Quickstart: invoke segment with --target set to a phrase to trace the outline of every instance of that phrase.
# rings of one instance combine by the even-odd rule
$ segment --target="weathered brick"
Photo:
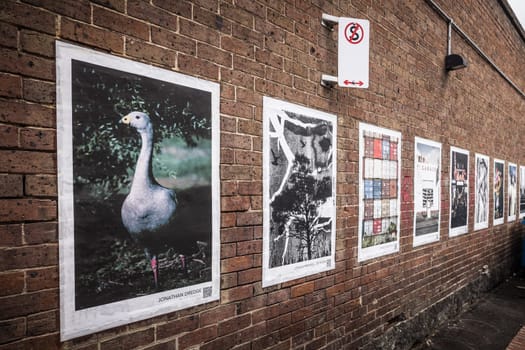
[[[221,243],[235,242],[247,240],[252,240],[254,236],[253,228],[249,227],[238,227],[234,228],[226,229],[221,230]]]
[[[35,223],[24,223],[23,229],[24,241],[28,244],[32,244],[57,243],[58,237],[57,222],[37,222]]]
[[[192,56],[196,54],[196,41],[185,37],[178,34],[172,31],[163,28],[157,27],[151,27],[151,39],[153,43],[158,44],[170,49],[188,54]]]
[[[207,341],[216,337],[217,335],[217,326],[215,325],[197,329],[180,337],[178,340],[178,349],[185,349],[191,346],[203,343]]]
[[[0,121],[5,122],[29,125],[48,127],[53,127],[55,124],[55,109],[46,107],[36,104],[18,102],[4,102],[2,111],[0,111]]]
[[[191,331],[197,329],[199,326],[199,317],[193,316],[189,316],[183,318],[174,320],[164,324],[159,325],[157,328],[157,338],[161,339],[169,337],[175,336],[181,333]]]
[[[219,34],[217,31],[194,22],[181,18],[179,22],[180,28],[180,33],[190,38],[207,43],[214,46],[219,46],[220,38]]]
[[[190,18],[192,13],[192,8],[191,3],[167,0],[153,0],[153,5],[162,8],[179,16]]]
[[[18,294],[22,293],[24,289],[24,273],[21,271],[16,271],[14,272],[0,273],[0,284],[2,287],[0,290],[0,296],[4,296]]]
[[[227,273],[231,272],[244,270],[253,267],[253,257],[250,255],[246,255],[244,256],[240,256],[221,260],[221,273]]]
[[[250,207],[250,198],[248,197],[223,197],[221,200],[221,210],[226,212],[229,211],[244,211],[249,209]]]
[[[38,103],[47,104],[52,104],[55,102],[56,86],[54,83],[39,80],[29,79],[23,79],[23,93],[24,99],[30,101]]]
[[[27,175],[25,178],[25,191],[26,195],[31,196],[57,196],[57,183],[56,176],[52,175]]]
[[[20,98],[22,95],[21,90],[22,92],[22,80],[20,76],[13,75],[4,73],[0,73],[0,96],[4,97],[15,98]]]
[[[57,254],[58,250],[56,245],[42,245],[40,246],[34,246],[10,248],[6,249],[0,251],[0,261],[2,262],[2,266],[7,270],[14,269],[20,269],[32,267],[56,265],[58,258]]]
[[[253,296],[253,287],[250,285],[244,285],[246,286],[242,286],[228,289],[221,291],[221,302],[225,304],[232,302],[241,300],[249,298]]]
[[[221,3],[220,8],[221,13],[224,17],[248,27],[252,27],[254,22],[254,16],[248,12],[239,7],[233,6],[227,3]]]
[[[233,304],[226,305],[221,305],[211,310],[206,311],[200,314],[200,328],[208,325],[217,323],[222,320],[232,318],[235,314],[236,310],[236,306]]]
[[[18,44],[17,35],[18,37],[16,26],[10,25],[6,23],[0,23],[0,45],[13,48],[17,48]]]
[[[91,0],[92,2],[105,7],[124,13],[126,6],[126,0]]]
[[[238,213],[237,218],[237,225],[240,226],[262,225],[262,212],[241,212],[243,213]]]
[[[121,34],[95,27],[81,22],[73,21],[65,17],[62,17],[61,22],[61,36],[64,38],[103,49],[118,53],[123,53],[124,45],[123,37]]]
[[[197,50],[197,57],[205,59],[226,67],[232,67],[232,54],[226,51],[221,50],[215,47],[202,43],[198,43]]]
[[[238,316],[228,320],[220,322],[218,325],[218,335],[221,336],[232,333],[238,330],[248,327],[251,323],[251,314],[246,314],[244,315]]]
[[[190,56],[182,54],[177,55],[177,63],[178,69],[184,73],[193,74],[212,80],[218,80],[219,76],[219,67],[213,63],[208,61],[203,60]]]
[[[114,11],[108,10],[102,7],[94,6],[93,9],[93,24],[124,34],[129,35],[144,40],[149,40],[149,25],[142,21],[137,20]]]
[[[20,31],[20,43],[22,50],[31,53],[48,57],[55,57],[55,37],[41,33],[33,31],[25,30]]]
[[[215,29],[227,35],[231,34],[232,30],[232,23],[228,20],[221,16],[214,10],[205,9],[198,7],[194,7],[193,16],[193,20],[207,27]],[[217,7],[217,1],[214,6]]]
[[[138,40],[126,38],[126,54],[133,57],[149,62],[153,62],[169,67],[175,67],[175,59],[176,55],[175,52]]]
[[[0,70],[3,71],[15,74],[20,74],[27,76],[49,80],[55,80],[55,65],[53,61],[49,59],[18,52],[8,49],[0,48]]]
[[[27,270],[26,273],[26,288],[28,292],[30,292],[45,289],[49,289],[55,287],[58,283],[58,271],[57,267],[49,267],[51,268],[46,268]]]
[[[158,7],[154,6],[147,2],[140,0],[128,0],[127,5],[128,15],[150,22],[159,26],[167,28],[176,32],[177,28],[177,17],[174,15]]]
[[[0,344],[2,344],[14,341],[20,339],[24,337],[26,333],[26,325],[25,318],[17,318],[9,320],[0,321]]]
[[[221,36],[221,49],[249,58],[254,58],[255,50],[254,46],[249,44],[242,40],[227,36]]]
[[[261,279],[262,273],[262,269],[260,268],[254,268],[252,269],[240,271],[238,273],[238,283],[239,285],[251,283],[262,280]]]
[[[100,350],[123,350],[140,347],[152,342],[153,342],[154,338],[154,328],[148,328],[148,329],[132,333],[127,333],[115,338],[102,342],[100,346]]]
[[[26,4],[14,2],[16,1],[0,1],[0,21],[16,25],[33,29],[51,34],[55,34],[56,19],[56,15],[38,8]]]
[[[49,333],[56,332],[58,329],[58,315],[56,311],[50,311],[31,315],[27,316],[27,336],[36,336]]]
[[[43,7],[55,13],[56,13],[86,22],[89,21],[91,12],[90,5],[88,0],[64,0],[60,1],[48,0],[26,0],[26,2],[33,4],[33,5]]]
[[[34,128],[20,128],[20,147],[25,149],[38,150],[56,150],[56,131],[52,129]]]
[[[23,193],[23,176],[14,174],[0,174],[0,197],[21,197]],[[0,135],[2,135],[2,129],[0,125]]]
[[[260,253],[262,252],[262,241],[258,240],[253,240],[255,241],[248,241],[238,242],[237,245],[237,254],[240,255],[244,255]]]
[[[235,150],[235,158],[236,164],[242,165],[246,165],[259,166],[262,164],[262,154],[258,152],[247,151],[241,150]]]
[[[2,315],[4,319],[8,319],[50,310],[58,308],[58,289],[53,290],[48,290],[32,293],[28,293],[1,298],[0,299],[0,308],[3,310]]]
[[[35,173],[44,174],[50,174],[56,172],[56,164],[55,155],[51,153],[23,151],[4,151],[0,150],[0,172],[28,173],[29,174]]]

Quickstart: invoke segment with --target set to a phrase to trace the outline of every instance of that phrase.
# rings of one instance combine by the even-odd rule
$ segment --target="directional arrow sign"
[[[369,48],[370,29],[369,20],[339,17],[338,26],[338,85],[342,87],[364,88],[368,88],[369,82]]]

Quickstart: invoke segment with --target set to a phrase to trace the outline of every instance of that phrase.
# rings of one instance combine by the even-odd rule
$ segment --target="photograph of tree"
[[[508,222],[516,220],[517,202],[517,165],[509,162],[508,165],[508,185],[507,189],[508,193],[508,215],[507,220]]]
[[[61,293],[61,336],[63,340],[168,312],[219,299],[219,247],[218,166],[218,112],[219,86],[213,83],[57,41],[57,123],[59,203],[59,234]]]
[[[489,209],[489,158],[488,156],[476,153],[475,156],[475,198],[474,231],[488,227]]]
[[[417,246],[437,241],[439,241],[440,219],[440,211],[441,201],[440,197],[441,189],[441,143],[417,137],[416,136],[414,150],[415,154],[414,159],[414,228],[413,245]]]
[[[469,151],[451,146],[450,157],[450,209],[449,232],[449,236],[453,237],[468,232],[468,207],[469,169]]]
[[[494,162],[494,171],[493,178],[494,176],[493,184],[494,206],[493,224],[495,225],[504,224],[504,207],[505,203],[504,196],[505,162],[503,160],[495,159]]]
[[[520,166],[520,180],[519,185],[520,191],[520,206],[519,217],[520,219],[524,217],[525,217],[525,166],[521,165]]]
[[[359,131],[359,220],[358,261],[362,261],[398,251],[399,247],[400,199],[401,133],[360,122]]]
[[[264,185],[263,208],[263,287],[272,285],[335,268],[335,228],[336,211],[335,202],[336,179],[337,117],[333,115],[271,98],[265,97],[263,103],[263,173]]]

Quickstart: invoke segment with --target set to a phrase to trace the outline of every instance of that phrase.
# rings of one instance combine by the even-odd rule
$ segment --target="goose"
[[[121,123],[126,124],[136,129],[141,138],[141,147],[129,193],[125,199],[121,208],[121,216],[122,222],[132,239],[143,247],[145,255],[150,262],[151,268],[154,276],[155,288],[158,288],[158,277],[157,248],[162,237],[167,229],[172,231],[172,224],[177,207],[177,199],[175,191],[159,185],[153,176],[152,167],[153,135],[153,127],[149,116],[145,112],[133,111],[120,119]]]

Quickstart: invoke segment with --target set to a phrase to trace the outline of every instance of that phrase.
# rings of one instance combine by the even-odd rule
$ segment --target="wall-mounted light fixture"
[[[451,44],[452,28],[453,22],[451,18],[448,23],[448,27],[447,50],[447,55],[445,58],[445,68],[447,71],[460,69],[467,67],[467,62],[465,58],[458,54],[451,54]]]

